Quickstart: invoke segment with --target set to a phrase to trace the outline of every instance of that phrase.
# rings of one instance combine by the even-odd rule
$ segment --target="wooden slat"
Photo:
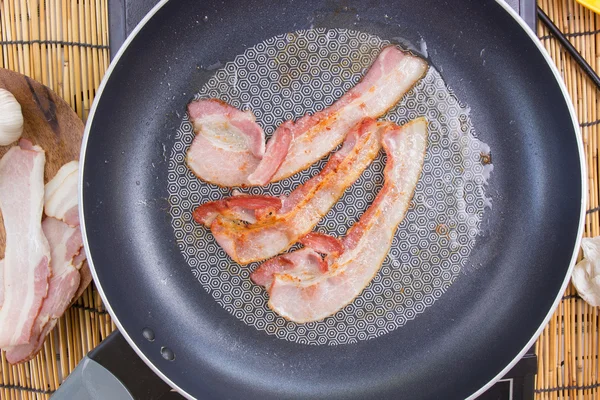
[[[536,347],[538,354],[538,374],[536,378],[536,399],[600,399],[600,392],[598,387],[599,377],[598,342],[600,325],[598,317],[598,308],[590,306],[576,296],[576,291],[571,284],[565,293],[566,298],[562,301],[537,343]],[[547,38],[548,30],[539,22],[538,32],[546,49],[556,64],[565,82],[581,123],[587,123],[581,130],[586,158],[589,191],[587,201],[588,210],[599,207],[599,189],[598,138],[599,126],[596,121],[600,118],[598,90],[567,53],[554,38]],[[597,72],[600,65],[600,37],[594,33],[600,26],[600,17],[571,0],[539,0],[538,4],[565,34],[576,34],[569,39]],[[587,214],[585,222],[585,237],[600,236],[600,212]]]
[[[77,112],[79,116],[86,119],[97,88],[109,62],[107,0],[0,0],[0,41],[38,41],[30,44],[5,44],[0,51],[0,67],[24,73],[47,85],[67,101]],[[109,318],[105,313],[99,296],[92,284],[78,302],[80,308],[72,308],[59,321],[55,329],[47,338],[42,351],[32,360],[19,366],[9,366],[3,352],[0,361],[0,399],[48,399],[87,352],[96,346],[114,329]],[[98,47],[82,46],[90,44]]]

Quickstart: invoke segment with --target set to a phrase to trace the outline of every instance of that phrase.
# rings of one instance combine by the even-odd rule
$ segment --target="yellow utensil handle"
[[[595,12],[596,13],[600,14],[600,0],[576,0],[577,2]]]

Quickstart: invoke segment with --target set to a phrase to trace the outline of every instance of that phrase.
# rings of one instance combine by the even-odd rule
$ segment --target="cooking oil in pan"
[[[392,247],[379,273],[355,301],[325,320],[304,324],[287,321],[270,310],[264,289],[251,283],[248,275],[258,264],[241,266],[232,261],[217,244],[209,231],[192,220],[191,212],[201,203],[231,195],[231,191],[199,181],[185,165],[185,154],[194,137],[191,122],[184,115],[169,161],[168,186],[174,235],[194,277],[202,288],[235,317],[256,328],[283,339],[306,344],[345,344],[374,338],[401,327],[431,306],[460,275],[475,244],[486,205],[492,205],[485,194],[486,182],[493,167],[489,147],[477,139],[469,114],[469,108],[459,102],[433,66],[424,78],[383,118],[401,124],[420,116],[429,120],[429,143],[422,174],[409,210],[394,237]],[[268,136],[281,122],[324,109],[354,86],[386,45],[399,42],[397,38],[390,41],[363,32],[339,29],[330,30],[320,28],[305,30],[273,37],[248,49],[216,70],[195,98],[219,98],[240,109],[251,109]],[[369,206],[382,186],[385,157],[382,153],[368,168],[317,226],[317,230],[341,237]],[[307,170],[264,188],[252,188],[244,191],[254,194],[285,195],[322,169],[327,160],[321,160]],[[427,56],[427,44],[423,41],[414,50]]]

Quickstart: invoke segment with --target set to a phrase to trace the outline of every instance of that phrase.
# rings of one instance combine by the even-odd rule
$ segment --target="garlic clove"
[[[582,238],[582,246],[584,257],[574,268],[572,276],[572,281],[580,296],[592,306],[600,306],[600,236],[593,238]]]
[[[21,106],[12,94],[7,89],[0,88],[0,145],[5,146],[17,141],[21,137],[23,130],[23,118]]]

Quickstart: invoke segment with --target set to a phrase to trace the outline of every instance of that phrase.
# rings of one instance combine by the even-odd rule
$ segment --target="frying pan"
[[[576,258],[583,227],[585,186],[582,144],[572,107],[558,73],[529,28],[503,2],[474,0],[451,2],[413,0],[399,1],[211,1],[180,0],[161,3],[143,20],[116,56],[101,86],[89,118],[82,149],[81,200],[82,227],[93,277],[107,308],[126,340],[155,373],[184,396],[202,398],[475,398],[509,370],[535,340],[558,303]],[[207,66],[233,59],[251,46],[281,34],[309,28],[352,29],[387,39],[399,37],[412,44],[425,39],[430,61],[461,101],[467,102],[479,138],[491,146],[495,168],[487,189],[494,202],[485,212],[482,231],[459,276],[438,300],[408,323],[376,338],[337,345],[308,345],[278,338],[241,321],[216,302],[192,274],[174,236],[168,189],[168,163],[165,158],[177,143],[176,136],[186,104],[216,72]]]

